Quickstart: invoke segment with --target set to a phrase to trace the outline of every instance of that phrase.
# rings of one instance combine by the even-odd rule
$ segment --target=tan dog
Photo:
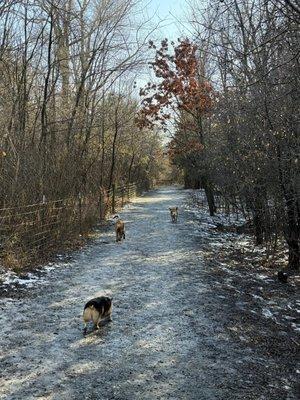
[[[177,222],[178,216],[178,207],[169,207],[171,218],[172,222],[175,223]]]
[[[99,324],[102,320],[107,318],[111,321],[112,320],[111,316],[112,310],[112,299],[106,296],[102,296],[93,299],[87,302],[84,308],[83,314],[84,328],[84,334],[87,330],[87,323],[91,321],[94,323],[95,328],[99,329]]]
[[[121,220],[117,214],[114,218],[115,220],[116,218],[115,226],[116,238],[116,242],[121,241],[123,237],[124,240],[125,238],[125,225],[124,221]]]

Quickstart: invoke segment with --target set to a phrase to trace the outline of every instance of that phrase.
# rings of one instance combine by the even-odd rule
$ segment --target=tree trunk
[[[211,184],[207,178],[208,177],[202,177],[201,179],[205,193],[207,200],[210,216],[214,216],[216,212],[216,208],[215,203],[213,189]]]
[[[118,111],[119,109],[117,104],[115,111],[115,125],[113,141],[112,146],[112,152],[111,165],[109,177],[108,192],[112,187],[112,186],[114,183],[114,176],[116,157],[116,144],[119,131],[118,118]]]
[[[285,238],[288,245],[289,253],[289,260],[288,264],[289,268],[294,269],[299,269],[300,259],[300,252],[299,243],[300,235],[299,210],[299,206],[297,200],[296,191],[294,190],[292,182],[289,181],[289,178],[284,180],[284,176],[282,168],[282,158],[281,149],[278,143],[277,148],[277,153],[278,165],[279,177],[287,212],[287,227],[285,231]]]
[[[262,182],[258,182],[254,188],[254,200],[252,206],[253,220],[255,237],[256,241],[256,245],[262,245],[264,241],[266,233],[266,225],[267,207],[268,209],[267,202],[267,196],[265,190],[265,186]]]
[[[286,205],[287,209],[288,225],[285,234],[285,238],[288,245],[289,253],[289,260],[288,264],[289,268],[294,269],[299,269],[300,263],[300,248],[299,244],[300,236],[300,228],[297,222],[297,216],[295,204],[295,194],[291,191],[286,193]]]
[[[132,169],[135,157],[135,153],[133,153],[131,159],[129,167],[128,176],[128,181],[127,181],[129,185],[131,183],[131,179]]]
[[[264,232],[262,216],[260,210],[254,209],[253,212],[253,222],[254,226],[255,242],[256,245],[262,245],[264,240]]]
[[[299,238],[297,241],[297,238],[293,239],[290,236],[289,240],[287,237],[286,240],[288,245],[289,253],[288,264],[289,268],[294,269],[299,269],[300,261],[300,255]]]

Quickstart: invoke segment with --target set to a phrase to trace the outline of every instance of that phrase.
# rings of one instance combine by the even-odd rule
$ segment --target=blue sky
[[[147,12],[149,16],[153,16],[152,21],[153,23],[157,23],[161,21],[160,27],[156,35],[158,39],[163,39],[161,38],[167,37],[171,40],[176,40],[183,32],[185,30],[183,25],[186,21],[186,17],[187,5],[186,0],[149,0],[151,1],[144,0],[147,5]]]
[[[190,36],[188,31],[185,27],[187,20],[187,15],[188,9],[186,0],[143,0],[141,4],[144,6],[143,11],[143,17],[145,21],[149,21],[145,25],[147,30],[150,29],[150,25],[153,28],[159,25],[158,29],[153,32],[149,38],[153,40],[158,46],[162,39],[167,38],[171,41],[183,36]],[[149,68],[146,68],[140,71],[136,79],[138,88],[144,86],[151,78],[152,74]]]
[[[145,29],[148,29],[150,20],[152,28],[159,23],[159,28],[148,38],[151,39],[159,46],[160,41],[165,38],[167,38],[171,41],[175,41],[180,37],[193,37],[193,29],[188,23],[190,11],[188,3],[193,3],[193,0],[142,0],[143,12],[145,24]],[[153,74],[149,68],[147,66],[139,71],[135,79],[137,83],[137,98],[139,99],[138,93],[140,88],[145,86],[149,82],[155,80]],[[205,8],[207,4],[207,0],[194,0],[194,2],[200,9]],[[165,143],[168,141],[168,134],[163,134]],[[170,130],[172,133],[172,122],[170,122]]]
[[[159,28],[149,37],[158,45],[162,39],[167,38],[171,41],[183,36],[188,35],[188,33],[185,29],[184,25],[186,24],[187,16],[187,5],[186,0],[143,0],[145,7],[143,10],[145,21],[151,19],[151,26],[153,27],[159,24]],[[146,83],[154,79],[151,71],[147,66],[145,69],[141,70],[136,78],[137,86],[137,91],[142,87],[146,85]],[[163,139],[166,144],[169,140],[166,134],[162,132]]]

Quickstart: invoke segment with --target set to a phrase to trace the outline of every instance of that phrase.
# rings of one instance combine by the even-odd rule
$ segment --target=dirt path
[[[0,398],[7,400],[27,399],[68,400],[96,399],[103,400],[192,399],[196,400],[271,399],[296,399],[296,375],[294,361],[289,365],[278,356],[268,353],[265,348],[246,341],[237,340],[228,329],[236,315],[230,292],[224,291],[210,275],[211,265],[206,265],[204,259],[205,247],[194,228],[194,214],[183,206],[187,193],[170,187],[148,194],[120,213],[127,223],[127,240],[119,245],[115,243],[112,230],[102,235],[91,245],[75,256],[74,260],[48,273],[42,284],[27,290],[18,298],[1,298],[1,371]],[[81,319],[82,307],[89,298],[101,294],[112,294],[114,298],[113,322],[105,325],[98,331],[83,337]],[[168,207],[172,205],[180,205],[181,212],[177,225],[169,222]]]

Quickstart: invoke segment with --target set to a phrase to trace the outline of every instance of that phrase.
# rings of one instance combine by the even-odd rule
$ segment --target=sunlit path
[[[228,321],[224,311],[228,301],[207,277],[208,269],[203,260],[203,243],[208,232],[205,226],[202,236],[197,233],[194,214],[183,206],[187,192],[174,188],[165,188],[145,195],[120,213],[127,225],[126,240],[121,244],[115,244],[113,228],[76,256],[74,261],[58,267],[49,273],[41,284],[30,290],[19,299],[2,299],[1,371],[3,375],[0,392],[4,400],[45,399],[49,400],[116,399],[122,400],[191,399],[198,400],[223,399],[284,399],[287,392],[266,386],[265,381],[274,379],[272,361],[251,347],[242,345],[231,337],[226,328]],[[114,299],[113,322],[105,325],[98,331],[83,337],[81,315],[83,306],[87,299],[100,294],[111,294]],[[171,224],[168,207],[178,205],[180,210],[178,224]],[[289,399],[295,399],[291,393]]]

